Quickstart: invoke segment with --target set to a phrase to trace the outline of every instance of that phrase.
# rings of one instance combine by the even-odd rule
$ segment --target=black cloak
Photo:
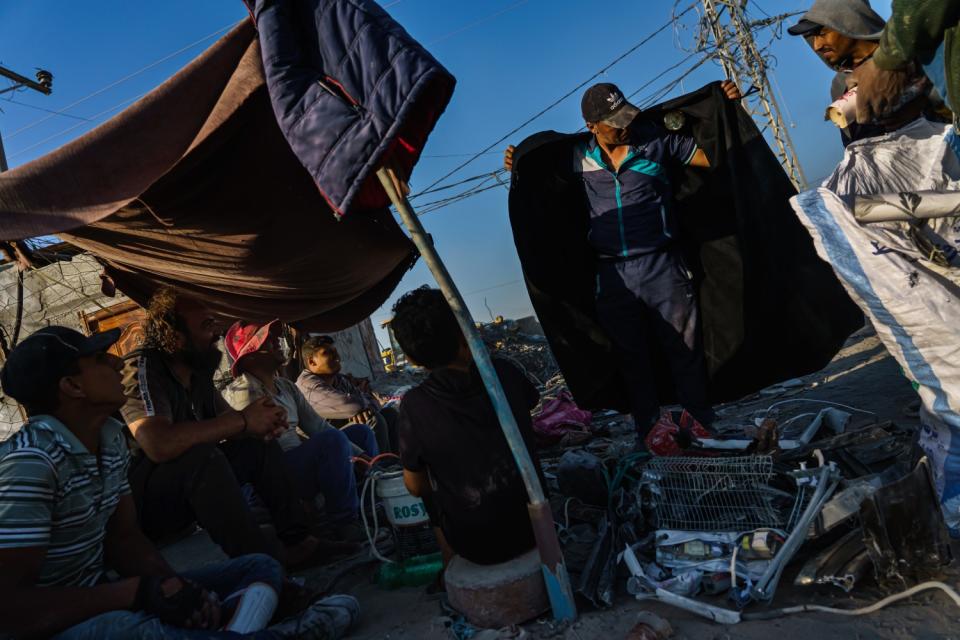
[[[863,315],[847,295],[828,264],[819,259],[811,239],[787,202],[797,192],[751,117],[736,102],[726,99],[717,82],[645,111],[639,115],[663,125],[665,115],[674,111],[684,114],[683,131],[692,135],[710,160],[710,170],[688,167],[671,174],[680,231],[679,245],[696,276],[711,401],[720,402],[737,399],[769,385],[821,369],[837,354],[847,337],[863,325]],[[589,225],[586,196],[572,159],[574,145],[592,134],[562,134],[551,131],[531,135],[516,148],[509,201],[510,220],[529,295],[565,379],[578,404],[586,408],[630,408],[613,345],[598,321],[595,309],[596,257],[587,240]],[[661,405],[677,401],[665,356],[654,343],[650,360],[656,371]]]

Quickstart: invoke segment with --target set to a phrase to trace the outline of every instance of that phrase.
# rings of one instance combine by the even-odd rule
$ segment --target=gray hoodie
[[[816,0],[812,6],[800,19],[797,24],[787,30],[792,35],[806,35],[806,31],[814,25],[828,28],[848,37],[859,40],[872,40],[879,41],[886,22],[872,8],[868,0]]]

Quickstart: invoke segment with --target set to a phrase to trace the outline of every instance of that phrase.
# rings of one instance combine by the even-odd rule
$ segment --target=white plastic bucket
[[[376,493],[384,502],[387,519],[393,526],[402,527],[421,525],[430,521],[425,506],[421,499],[413,496],[408,492],[404,484],[402,471],[393,471],[385,474],[376,481]]]

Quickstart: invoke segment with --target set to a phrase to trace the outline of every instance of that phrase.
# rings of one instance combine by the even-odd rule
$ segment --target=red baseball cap
[[[262,324],[254,323],[244,323],[240,321],[234,323],[225,334],[224,341],[228,354],[232,362],[231,372],[234,377],[238,376],[237,365],[242,356],[259,351],[271,336],[274,330],[280,327],[279,318]]]

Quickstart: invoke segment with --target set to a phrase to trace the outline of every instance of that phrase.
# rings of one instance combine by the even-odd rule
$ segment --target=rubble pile
[[[493,322],[479,325],[481,336],[492,356],[506,359],[520,368],[542,390],[563,381],[559,374],[559,368],[539,325],[532,317],[518,320],[505,320],[499,318]]]

